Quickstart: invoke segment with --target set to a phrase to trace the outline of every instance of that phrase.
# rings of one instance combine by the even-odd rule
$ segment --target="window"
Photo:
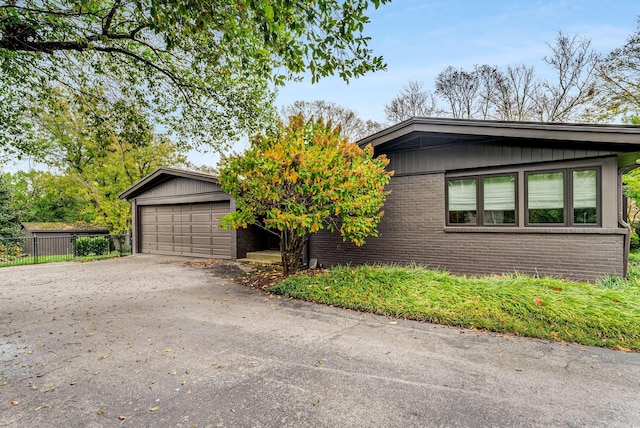
[[[507,175],[478,177],[452,178],[447,181],[448,209],[448,224],[477,225],[516,225],[516,174]]]
[[[452,179],[448,181],[449,223],[456,224],[477,224],[477,178],[466,178],[464,179]]]
[[[516,179],[515,175],[508,175],[504,176],[487,177],[482,179],[483,183],[483,224],[487,225],[504,224],[516,224]]]
[[[600,224],[600,203],[599,166],[589,168],[575,168],[502,174],[482,175],[448,178],[446,182],[447,202],[447,225],[482,226],[518,226],[519,210],[523,210],[524,226],[592,226]],[[524,185],[519,190],[518,175],[524,179]],[[522,190],[525,195],[519,195]]]
[[[527,225],[562,225],[566,226],[585,225],[597,225],[599,221],[599,202],[598,169],[592,168],[588,169],[570,169],[559,171],[529,173],[526,175]]]
[[[527,180],[528,212],[528,224],[564,224],[564,172],[551,172],[549,173],[533,173],[528,175]]]
[[[597,183],[597,171],[593,169],[588,170],[581,170],[573,171],[573,220],[574,224],[598,224],[597,198],[598,194]]]

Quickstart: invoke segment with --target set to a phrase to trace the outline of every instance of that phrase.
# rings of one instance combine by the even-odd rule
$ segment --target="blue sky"
[[[426,89],[430,89],[438,73],[449,65],[469,69],[475,64],[504,66],[522,63],[536,66],[537,74],[544,75],[546,66],[541,59],[550,52],[546,42],[552,42],[560,30],[569,35],[577,34],[591,40],[595,50],[605,53],[621,45],[637,29],[637,19],[640,14],[640,2],[624,0],[551,0],[396,0],[370,13],[371,22],[365,31],[372,37],[370,46],[376,54],[383,56],[388,66],[386,71],[373,73],[347,84],[336,78],[328,78],[313,86],[310,82],[292,83],[279,90],[278,105],[286,105],[298,99],[310,100],[323,99],[354,109],[365,119],[384,121],[383,106],[395,96],[410,79],[424,82]]]
[[[393,99],[410,80],[424,81],[424,89],[431,89],[438,73],[449,65],[470,70],[475,64],[487,64],[503,67],[522,63],[536,66],[536,75],[545,76],[546,68],[542,58],[550,52],[546,43],[552,43],[559,31],[571,36],[575,34],[591,40],[594,50],[605,53],[623,45],[626,39],[636,30],[640,13],[640,2],[626,0],[396,0],[368,13],[372,21],[365,29],[365,33],[371,36],[370,46],[376,55],[383,55],[388,70],[372,73],[347,83],[338,78],[327,78],[313,85],[308,79],[300,83],[291,82],[279,90],[276,102],[280,108],[297,100],[327,100],[355,110],[362,118],[385,122],[383,105]],[[203,154],[192,152],[188,158],[196,164],[215,165],[219,156],[214,153]],[[240,142],[234,146],[233,151],[242,151],[248,143]]]
[[[364,30],[372,38],[370,46],[376,55],[383,55],[388,66],[387,70],[373,73],[347,83],[338,78],[327,78],[316,84],[311,84],[308,79],[300,83],[292,82],[279,89],[277,103],[280,107],[296,100],[323,100],[330,101],[357,111],[363,119],[370,119],[385,122],[383,105],[390,101],[409,80],[423,81],[426,89],[431,89],[438,73],[448,66],[470,69],[476,64],[488,64],[502,67],[522,63],[535,66],[537,75],[544,76],[546,68],[542,58],[550,52],[546,42],[552,43],[559,30],[569,35],[577,34],[591,40],[593,48],[604,54],[621,45],[636,30],[640,13],[640,2],[626,0],[400,0],[396,0],[370,12],[371,23]],[[206,154],[191,152],[188,158],[195,164],[216,165],[219,155],[212,152]],[[240,142],[233,147],[235,151],[242,150],[247,142]],[[19,167],[28,168],[24,161]]]

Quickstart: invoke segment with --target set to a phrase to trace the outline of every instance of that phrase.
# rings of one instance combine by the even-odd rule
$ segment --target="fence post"
[[[34,264],[37,264],[38,262],[38,239],[36,235],[34,234],[33,238],[33,242],[34,260]]]
[[[76,251],[76,243],[77,237],[76,235],[72,235],[71,238],[72,253],[72,257],[74,260],[77,256]]]

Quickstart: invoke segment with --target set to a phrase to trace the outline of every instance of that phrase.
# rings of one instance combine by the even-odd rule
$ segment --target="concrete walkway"
[[[471,426],[640,426],[640,354],[540,341],[387,318],[279,298],[235,284],[219,275],[223,270],[190,268],[178,259],[149,256],[132,257],[91,263],[60,263],[0,269],[0,427],[102,426],[161,427],[387,427]]]

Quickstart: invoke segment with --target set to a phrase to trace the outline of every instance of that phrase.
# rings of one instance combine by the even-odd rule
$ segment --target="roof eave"
[[[217,177],[203,172],[191,171],[174,168],[165,167],[161,167],[156,170],[128,188],[117,196],[121,199],[128,200],[143,192],[147,189],[172,178],[179,177],[194,179],[218,184]]]
[[[529,139],[561,140],[568,141],[605,143],[614,144],[631,144],[640,145],[640,127],[631,125],[612,125],[578,124],[535,122],[516,122],[455,119],[425,118],[413,117],[362,139],[356,143],[361,147],[370,144],[375,147],[414,132],[467,135],[477,135],[507,137]]]

